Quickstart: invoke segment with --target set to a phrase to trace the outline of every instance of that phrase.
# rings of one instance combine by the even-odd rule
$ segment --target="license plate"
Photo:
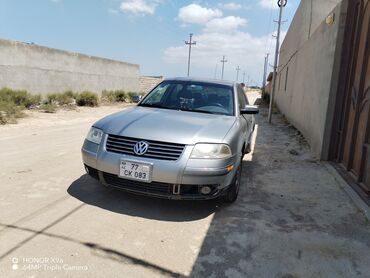
[[[122,160],[120,164],[120,172],[119,176],[123,178],[131,179],[146,182],[150,182],[151,173],[152,169],[152,165],[143,163],[130,161]]]

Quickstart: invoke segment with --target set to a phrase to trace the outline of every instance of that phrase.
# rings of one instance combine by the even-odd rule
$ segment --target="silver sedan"
[[[258,108],[249,104],[243,89],[239,84],[232,82],[183,78],[165,79],[145,96],[136,106],[108,116],[95,123],[87,135],[82,148],[82,156],[87,173],[104,185],[130,192],[171,199],[209,199],[221,197],[227,202],[234,202],[237,198],[240,184],[243,155],[250,150],[251,137],[255,124],[253,114],[258,113]]]

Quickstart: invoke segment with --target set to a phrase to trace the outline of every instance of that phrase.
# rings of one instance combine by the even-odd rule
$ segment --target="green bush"
[[[40,106],[40,110],[45,113],[55,113],[57,109],[56,105],[52,104],[44,104]]]
[[[45,105],[46,104],[54,104],[56,103],[57,95],[56,93],[50,93],[52,94],[48,94],[46,97]]]
[[[127,94],[125,91],[121,90],[103,90],[102,92],[102,96],[101,98],[103,102],[113,103],[116,102],[132,102],[132,100],[133,96],[140,95],[144,96],[146,94],[144,93],[129,92]]]
[[[127,95],[128,101],[131,102],[132,102],[132,98],[136,95],[138,95],[138,93],[132,92],[128,92]]]
[[[8,88],[2,88],[0,91],[0,101],[7,102],[13,102],[14,104],[14,97],[13,93],[14,91]]]
[[[61,105],[68,105],[73,103],[74,102],[74,98],[72,97],[68,94],[62,93],[64,94],[58,94],[57,99],[58,104]]]
[[[76,101],[77,105],[80,106],[88,106],[93,107],[98,106],[98,96],[94,93],[86,91],[84,91],[77,96]]]
[[[7,123],[7,119],[5,115],[4,116],[1,110],[0,112],[0,125],[3,125]]]
[[[72,104],[75,100],[77,96],[77,94],[71,91],[67,91],[63,93],[56,93],[48,94],[46,98],[46,104],[59,105],[67,105]]]
[[[125,102],[127,97],[127,94],[122,90],[118,90],[114,92],[115,96],[115,101],[118,102]]]
[[[24,106],[25,108],[25,104],[30,95],[25,91],[23,90],[12,90],[8,88],[2,88],[0,94],[0,99],[9,103],[11,102],[15,104],[17,106]]]
[[[41,95],[30,95],[27,91],[23,90],[14,90],[7,88],[2,88],[0,91],[0,124],[11,123],[15,123],[17,118],[23,117],[25,115],[22,112],[23,109],[33,107],[31,106],[39,105],[41,101]]]
[[[125,102],[127,97],[127,94],[122,90],[114,90],[116,91],[110,90],[103,90],[102,93],[102,101],[111,103],[116,102]]]
[[[13,103],[14,105],[23,107],[28,108],[32,106],[32,105],[36,105],[40,104],[41,100],[41,96],[39,95],[32,95],[27,92],[28,91],[22,90],[14,90],[7,88],[2,88],[0,91],[0,101],[2,101],[8,103]]]
[[[23,117],[24,115],[21,111],[25,108],[22,106],[18,106],[13,102],[8,102],[0,100],[0,124],[12,123],[16,123],[16,119],[19,118]]]
[[[104,102],[112,103],[116,101],[116,99],[114,91],[104,90],[102,91],[101,100]]]
[[[14,103],[18,106],[24,106],[24,108],[27,101],[29,96],[27,92],[22,90],[16,90],[18,91],[13,91],[13,94],[12,99]]]
[[[78,95],[78,93],[76,93],[70,90],[66,91],[62,94],[73,99],[76,99]]]
[[[30,107],[35,106],[40,105],[42,100],[41,95],[32,95],[26,100],[25,105],[26,108],[32,108]]]

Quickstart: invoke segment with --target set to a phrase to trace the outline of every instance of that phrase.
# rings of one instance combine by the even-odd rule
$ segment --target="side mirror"
[[[259,108],[257,106],[253,105],[246,105],[245,108],[241,109],[240,112],[242,114],[258,114],[259,112]]]

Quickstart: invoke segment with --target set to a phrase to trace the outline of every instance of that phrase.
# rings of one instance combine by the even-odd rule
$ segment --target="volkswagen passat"
[[[113,187],[129,192],[173,199],[210,199],[222,196],[226,202],[235,202],[239,191],[243,155],[250,150],[251,137],[254,127],[254,114],[258,113],[256,106],[250,106],[243,90],[239,84],[231,82],[177,78],[164,80],[145,96],[136,106],[108,116],[95,123],[91,128],[82,147],[83,160],[87,173],[104,185]]]

